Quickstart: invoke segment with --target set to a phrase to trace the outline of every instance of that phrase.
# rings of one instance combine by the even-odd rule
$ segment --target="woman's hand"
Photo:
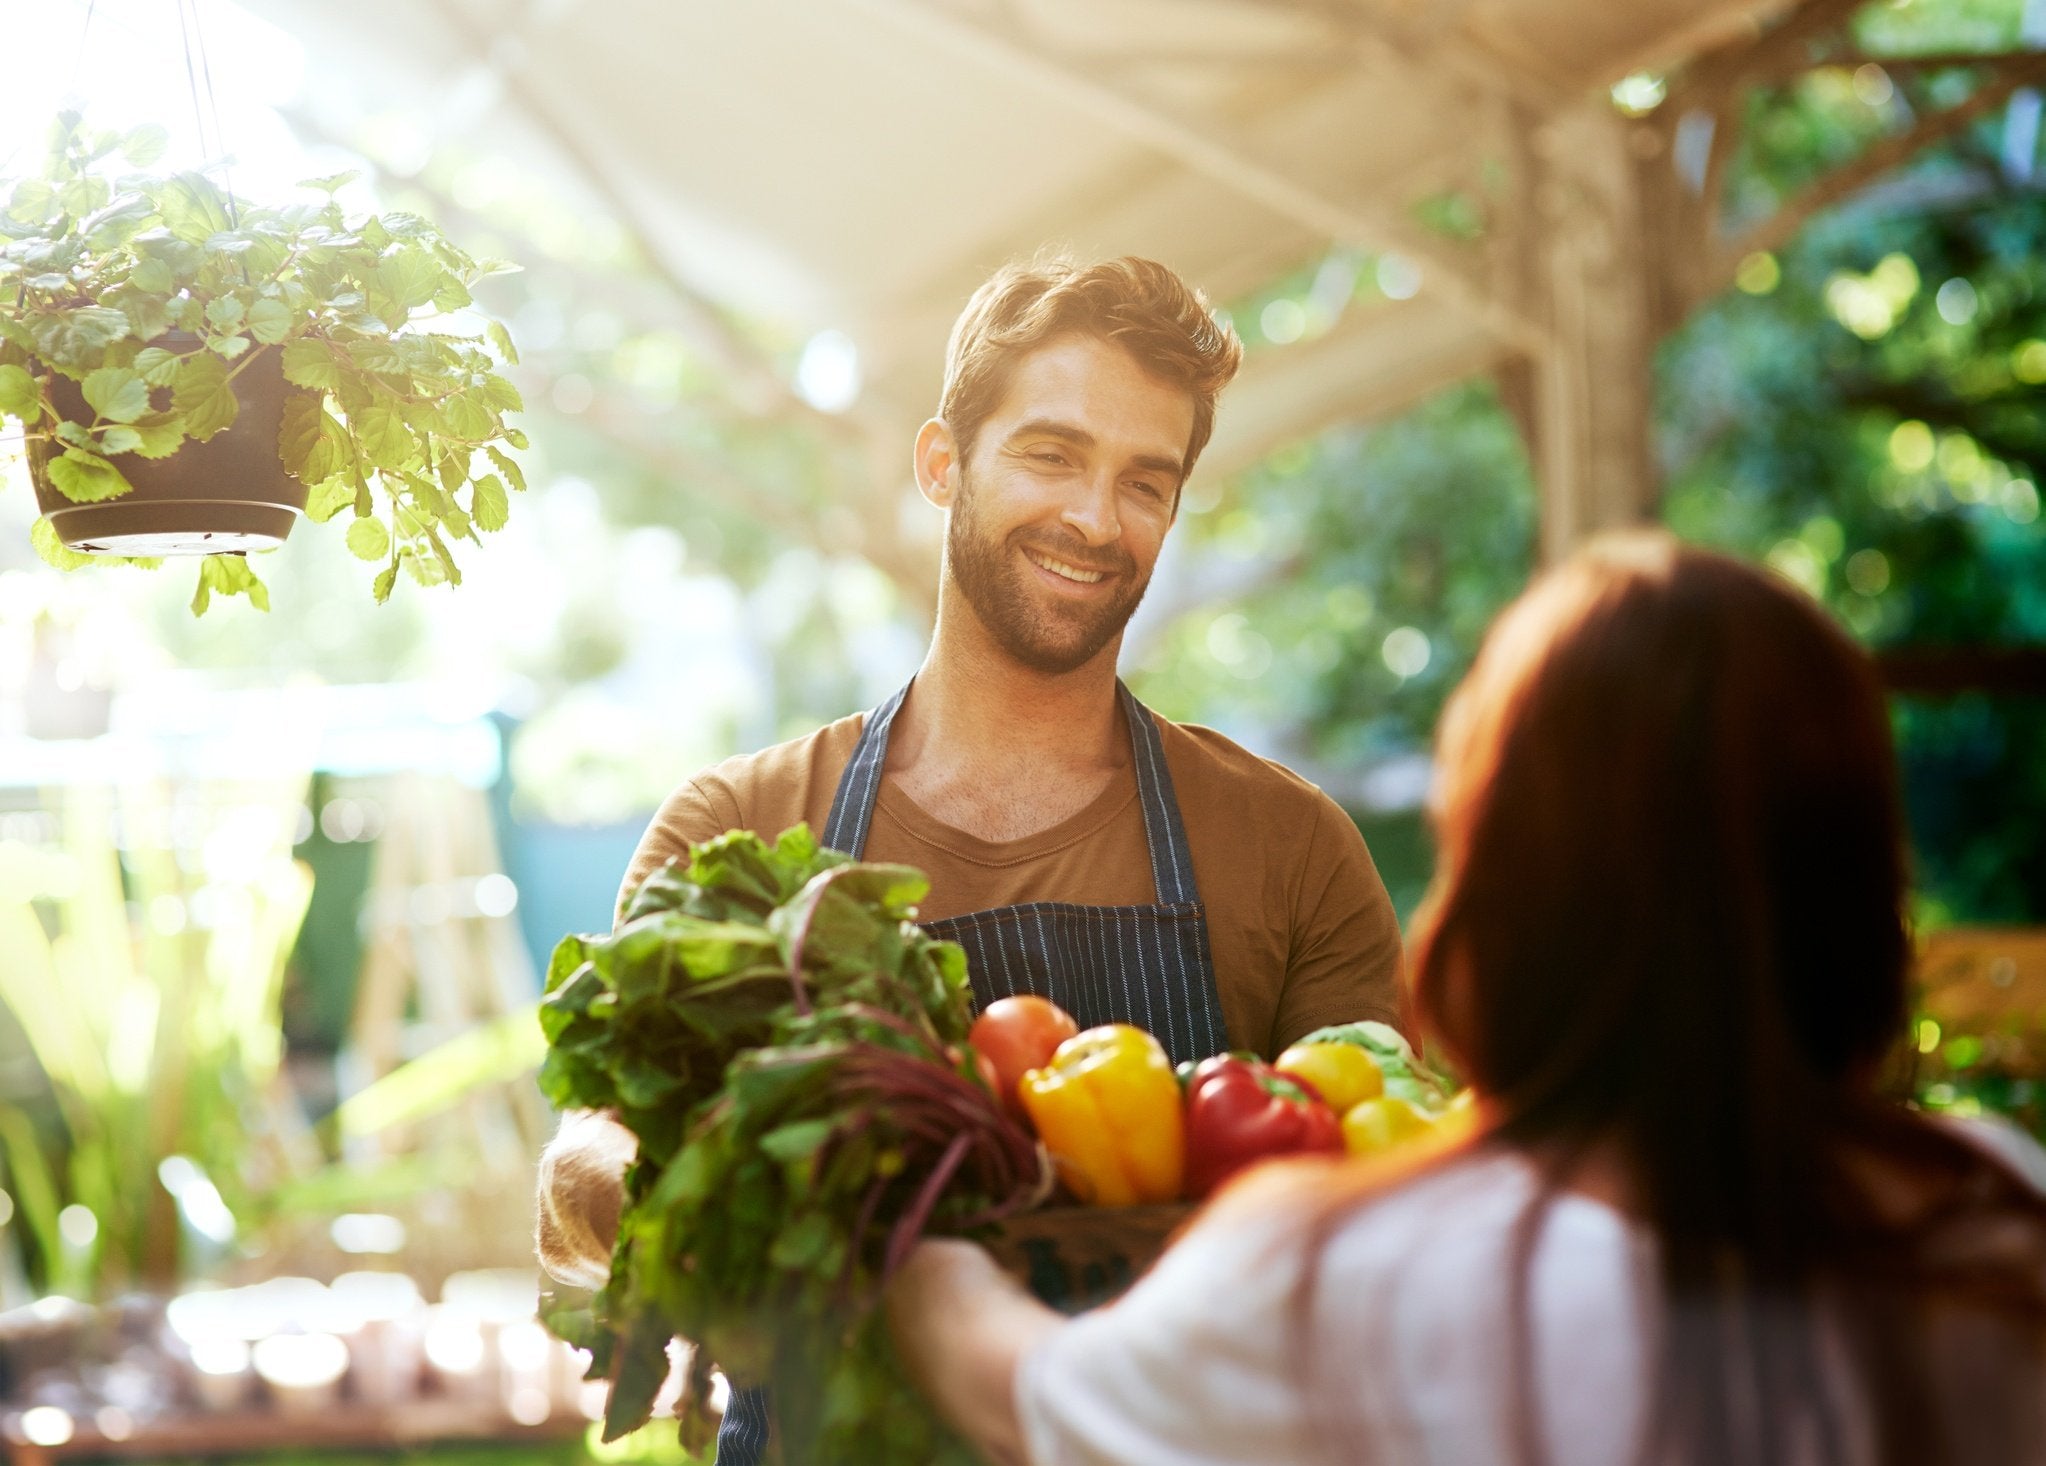
[[[1035,1300],[995,1264],[986,1250],[970,1242],[927,1238],[915,1247],[887,1285],[885,1304],[896,1348],[910,1376],[943,1417],[994,1462],[1023,1463],[1027,1458],[1015,1406],[1015,1372],[1026,1350],[1065,1323],[1061,1316]]]

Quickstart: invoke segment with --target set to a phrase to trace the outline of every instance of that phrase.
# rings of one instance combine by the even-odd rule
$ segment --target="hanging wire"
[[[87,0],[84,17],[74,58],[73,68],[66,90],[67,96],[76,93],[85,57],[96,4],[96,0]]]
[[[222,176],[231,226],[239,228],[239,216],[224,135],[210,72],[210,65],[199,14],[199,0],[191,0],[193,32],[196,39],[200,73],[205,90],[207,106],[211,115],[215,147],[221,158]]]
[[[188,12],[188,0],[177,0],[181,40],[193,114],[198,138],[202,166],[214,151],[206,136],[206,120],[201,107],[196,67],[193,52],[192,22]]]

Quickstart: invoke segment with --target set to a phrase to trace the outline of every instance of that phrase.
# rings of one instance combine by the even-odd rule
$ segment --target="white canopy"
[[[836,327],[858,344],[866,387],[861,413],[895,427],[924,417],[935,400],[946,329],[968,291],[999,262],[1052,245],[1089,257],[1133,252],[1166,260],[1218,299],[1236,298],[1343,245],[1419,266],[1417,294],[1352,304],[1324,333],[1254,355],[1219,422],[1208,471],[1229,470],[1327,424],[1393,410],[1442,385],[1492,368],[1539,333],[1535,312],[1512,304],[1511,263],[1418,224],[1413,206],[1452,187],[1497,188],[1485,170],[1520,151],[1547,120],[1603,95],[1616,80],[1755,33],[1776,5],[1754,0],[1234,0],[499,0],[268,0],[261,10],[305,40],[316,64],[399,69],[414,95],[439,96],[442,135],[581,172],[654,242],[670,272],[706,299],[764,318],[797,337]]]

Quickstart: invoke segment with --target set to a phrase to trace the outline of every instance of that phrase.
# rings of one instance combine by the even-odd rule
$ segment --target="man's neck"
[[[969,607],[942,607],[937,628],[910,695],[891,732],[891,755],[899,743],[904,763],[922,763],[926,748],[950,764],[952,752],[998,753],[1003,760],[1076,770],[1120,766],[1127,761],[1127,737],[1118,708],[1116,670],[1119,636],[1085,665],[1066,673],[1042,672],[1020,663],[990,636]]]
[[[1090,662],[1068,673],[1044,673],[1020,664],[991,637],[968,606],[941,604],[936,634],[909,696],[891,728],[886,772],[892,781],[935,818],[992,839],[1013,839],[1052,826],[1090,802],[1129,761],[1128,733],[1117,704],[1115,663],[1120,637]]]

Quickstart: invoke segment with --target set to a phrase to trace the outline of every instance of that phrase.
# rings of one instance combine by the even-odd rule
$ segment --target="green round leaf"
[[[159,258],[145,258],[132,269],[128,277],[130,283],[139,289],[156,294],[168,293],[173,287],[175,278],[169,265]]]
[[[336,174],[302,181],[299,186],[331,195],[360,176],[360,170],[350,170]]]
[[[306,513],[315,522],[326,522],[354,503],[356,497],[355,488],[346,478],[336,476],[310,489]]]
[[[417,452],[417,446],[401,416],[389,407],[372,405],[356,415],[352,423],[356,440],[365,457],[373,467],[395,469],[403,468]]]
[[[39,224],[45,222],[57,211],[57,192],[51,184],[41,179],[25,179],[13,188],[7,213],[24,223]]]
[[[48,463],[46,470],[52,484],[69,499],[81,503],[98,502],[130,492],[131,485],[115,466],[99,455],[73,448]]]
[[[156,192],[156,202],[165,226],[179,238],[195,244],[203,244],[215,234],[230,229],[230,221],[223,196],[218,188],[203,175],[195,172],[184,172],[165,182]]]
[[[429,587],[444,583],[447,579],[446,570],[437,558],[407,551],[402,557],[402,562],[414,581],[419,585]]]
[[[181,416],[174,412],[151,414],[132,425],[141,440],[132,451],[138,456],[147,459],[161,459],[171,456],[181,448],[185,440],[184,422]]]
[[[378,561],[386,557],[390,547],[389,533],[383,523],[375,517],[356,518],[350,525],[345,536],[348,549],[359,558],[368,561]]]
[[[38,517],[31,529],[31,543],[39,557],[46,563],[59,570],[68,571],[84,568],[93,563],[93,557],[72,550],[63,543],[51,521],[46,517]]]
[[[441,407],[451,435],[467,441],[478,442],[487,440],[497,435],[499,424],[491,409],[474,394],[465,393],[447,399]]]
[[[16,365],[0,365],[0,414],[26,420],[40,412],[40,399],[37,384],[33,376],[23,367]]]
[[[280,301],[265,298],[257,301],[248,309],[246,321],[247,327],[257,340],[265,344],[279,344],[289,335],[293,324],[293,318],[289,309]]]
[[[130,321],[121,311],[100,305],[64,309],[32,319],[28,325],[38,353],[47,361],[82,373],[99,364],[103,349],[130,334]]]
[[[102,431],[99,439],[100,451],[104,454],[111,455],[129,452],[141,446],[144,437],[134,428],[124,424],[115,424]]]
[[[169,137],[168,130],[158,124],[146,124],[130,131],[122,141],[120,151],[124,160],[136,168],[147,168],[161,159],[168,145]]]
[[[149,389],[143,377],[131,368],[103,367],[90,373],[84,378],[81,390],[86,400],[103,419],[118,423],[128,423],[150,412]]]
[[[494,474],[485,474],[472,483],[472,503],[471,514],[476,528],[486,532],[493,532],[503,528],[508,519],[508,500],[504,483]]]
[[[238,412],[238,404],[228,379],[227,368],[216,356],[199,354],[185,359],[180,365],[173,388],[174,408],[185,418],[185,430],[189,436],[202,441],[231,426]]]
[[[180,358],[176,353],[158,347],[147,347],[137,353],[133,367],[150,386],[160,387],[172,385],[176,377]]]
[[[240,356],[249,349],[250,343],[247,337],[239,335],[210,335],[207,339],[207,348],[222,357],[231,360]]]
[[[342,374],[325,342],[307,337],[292,341],[283,347],[282,366],[287,380],[299,386],[320,390],[331,390],[339,386]]]
[[[506,453],[494,446],[486,448],[487,454],[512,488],[523,493],[527,489],[527,482],[522,469],[519,464]]]
[[[208,323],[221,333],[229,332],[240,326],[246,317],[247,307],[239,298],[232,296],[222,296],[214,299],[207,304],[205,313]]]

